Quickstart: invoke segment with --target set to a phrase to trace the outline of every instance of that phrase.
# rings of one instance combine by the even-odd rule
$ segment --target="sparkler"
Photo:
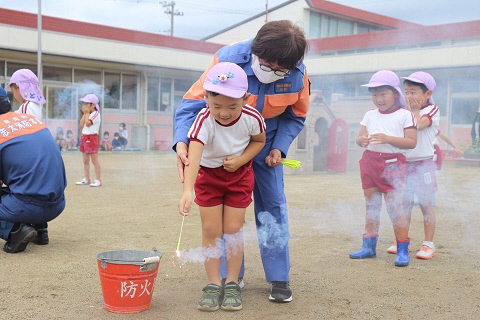
[[[179,251],[181,240],[183,229],[184,222],[185,218],[185,215],[183,215],[181,226],[179,237],[177,244],[176,253],[177,257],[180,257],[180,249]]]

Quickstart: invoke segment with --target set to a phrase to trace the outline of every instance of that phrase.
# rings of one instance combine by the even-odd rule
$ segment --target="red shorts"
[[[98,138],[98,134],[91,134],[89,135],[82,135],[80,146],[80,151],[85,154],[98,154],[99,142]]]
[[[254,175],[251,161],[234,172],[228,172],[221,167],[217,168],[209,168],[201,167],[198,174],[194,187],[196,196],[195,203],[203,207],[209,207],[223,204],[237,208],[245,208],[249,206],[252,201],[252,194],[254,186]]]
[[[437,192],[436,171],[436,163],[431,159],[426,160],[416,161],[407,162],[406,166],[407,174],[406,180],[407,182],[407,192],[413,192],[419,194],[431,194]]]
[[[406,159],[404,155],[395,153],[382,153],[366,150],[359,162],[360,166],[360,171],[362,184],[362,188],[365,189],[376,187],[383,193],[395,191],[405,191],[406,171]]]

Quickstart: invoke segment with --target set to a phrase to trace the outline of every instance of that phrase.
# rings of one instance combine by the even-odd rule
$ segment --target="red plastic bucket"
[[[120,250],[122,251],[112,251],[101,253],[97,255],[97,260],[104,301],[104,308],[109,311],[117,313],[134,313],[149,309],[151,306],[151,301],[159,265],[162,254],[156,251]]]

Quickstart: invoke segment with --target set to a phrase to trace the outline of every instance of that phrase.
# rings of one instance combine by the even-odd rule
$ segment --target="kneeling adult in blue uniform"
[[[60,152],[50,132],[40,119],[28,114],[20,114],[12,112],[11,105],[4,89],[0,87],[0,179],[4,186],[0,188],[0,238],[6,240],[3,250],[8,253],[15,253],[24,251],[31,240],[38,244],[44,244],[48,238],[46,226],[48,221],[55,219],[65,209],[65,200],[64,191],[67,183],[63,160]],[[36,230],[36,226],[42,226],[41,230]]]

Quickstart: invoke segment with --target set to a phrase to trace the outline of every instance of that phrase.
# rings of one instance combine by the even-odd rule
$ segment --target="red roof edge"
[[[351,50],[373,47],[415,45],[419,43],[423,43],[447,40],[452,39],[464,39],[480,37],[480,20],[471,21],[430,26],[421,26],[395,30],[391,30],[360,34],[309,40],[309,52],[312,53],[326,51]]]
[[[360,20],[385,26],[395,28],[403,28],[407,27],[420,26],[419,24],[412,23],[407,21],[401,20],[386,16],[359,9],[354,8],[329,1],[323,0],[308,0],[307,3],[313,8],[323,11],[325,11],[353,18],[356,20]]]
[[[181,38],[119,28],[65,19],[42,15],[42,30],[69,34],[131,43],[156,46],[168,48],[208,53],[214,53],[224,45],[208,42]],[[37,28],[37,14],[28,13],[14,10],[0,8],[0,24],[11,25],[28,28]]]

